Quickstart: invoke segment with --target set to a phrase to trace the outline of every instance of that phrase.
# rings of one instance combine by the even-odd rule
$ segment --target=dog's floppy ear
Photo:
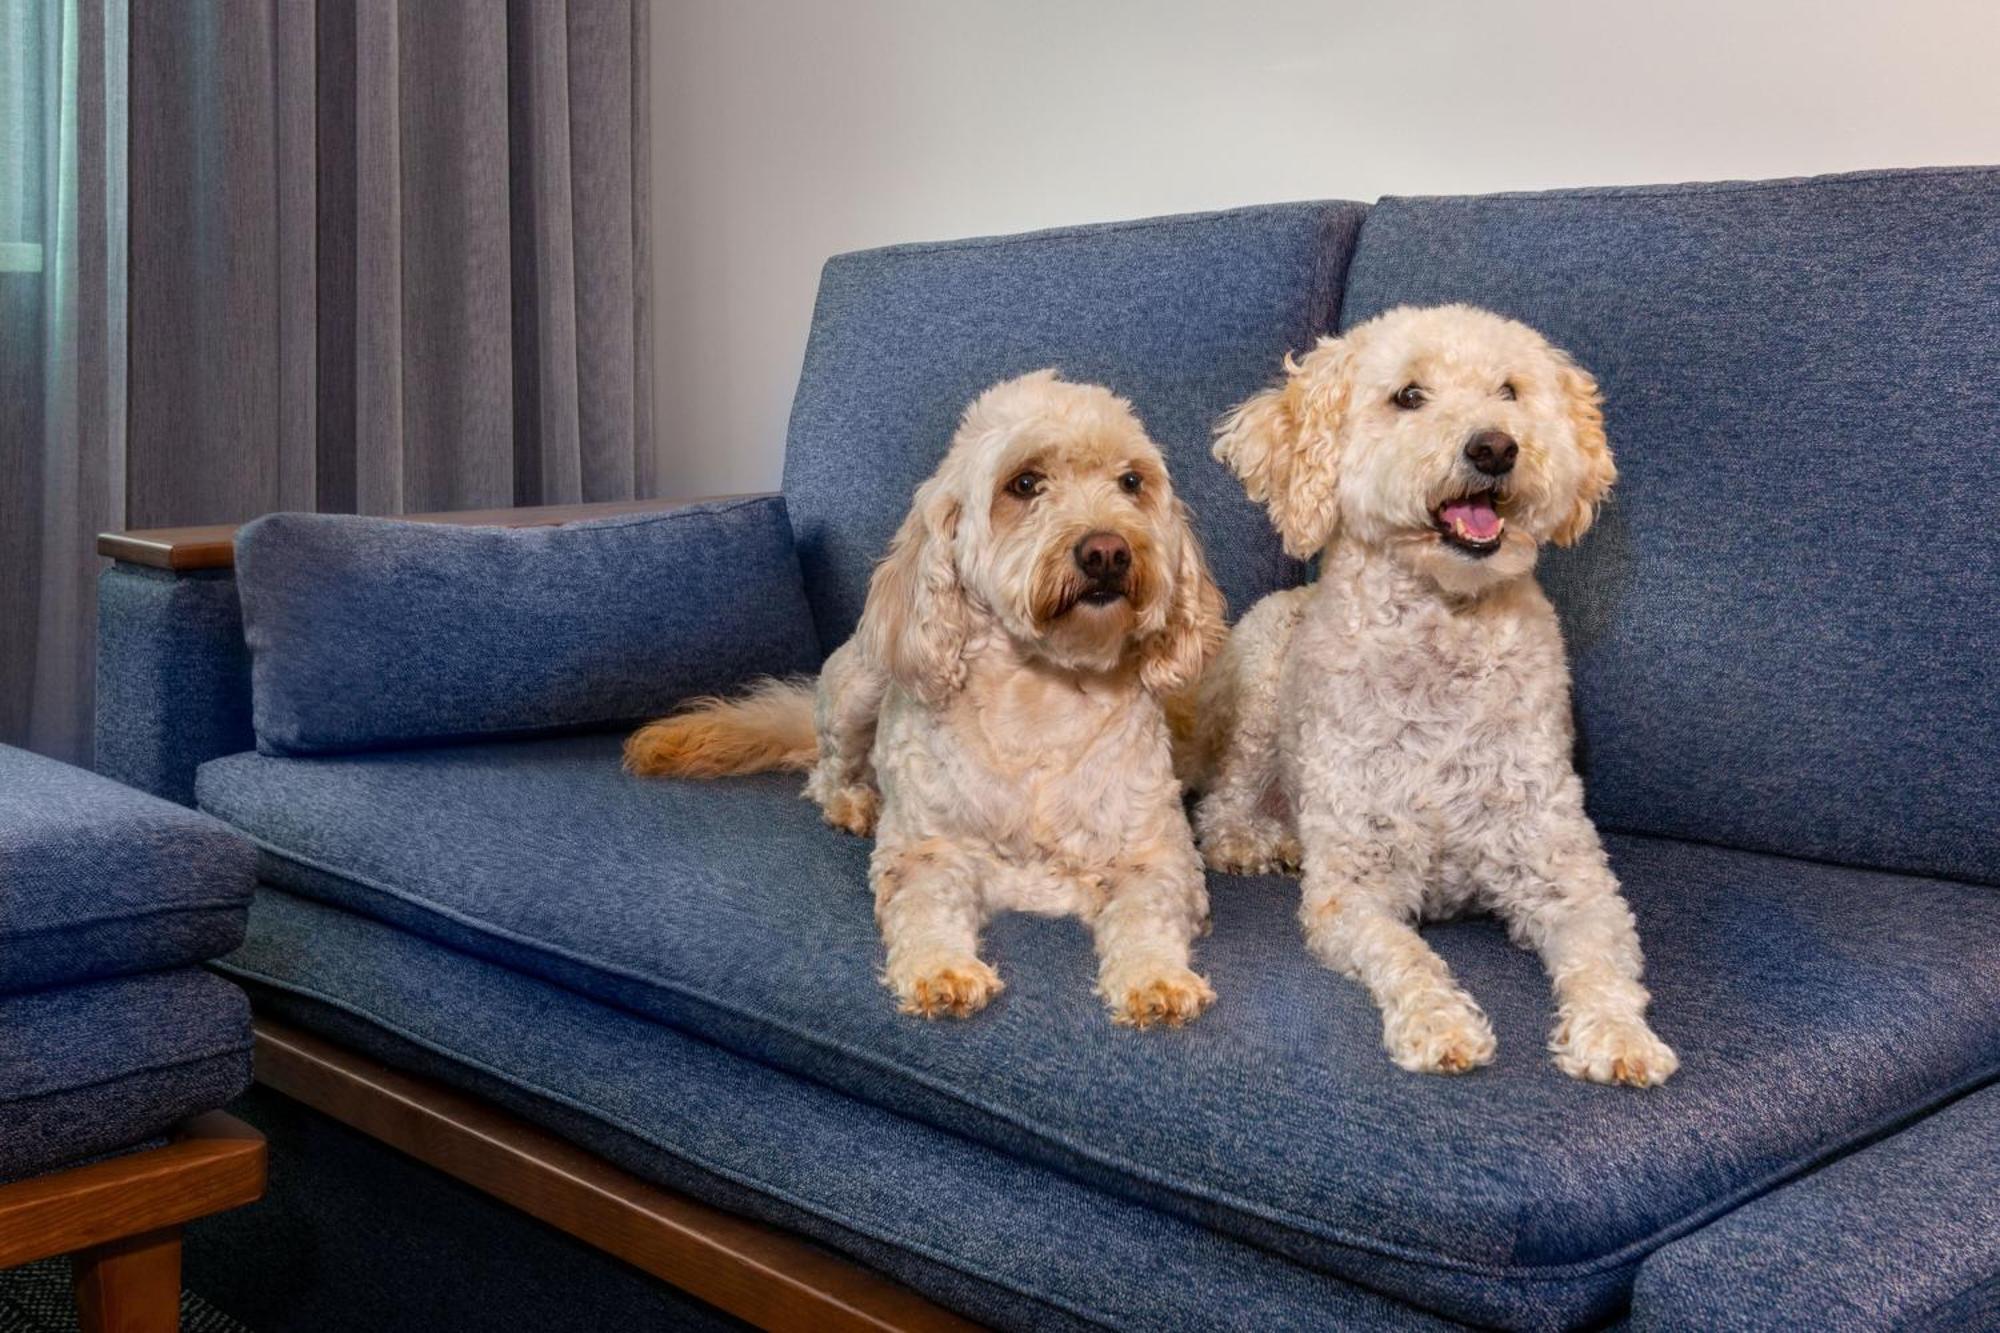
[[[1337,522],[1338,456],[1350,385],[1351,351],[1346,341],[1324,336],[1305,357],[1285,357],[1286,380],[1249,398],[1220,423],[1213,452],[1242,481],[1251,500],[1264,503],[1289,555],[1308,560],[1329,542]]]
[[[868,595],[856,636],[866,657],[881,666],[893,680],[932,707],[940,706],[965,683],[964,649],[969,617],[952,550],[961,505],[937,476],[920,486],[910,510],[872,576]]]
[[[1172,503],[1179,539],[1179,554],[1174,581],[1174,594],[1161,629],[1146,641],[1141,666],[1141,684],[1156,695],[1164,698],[1191,687],[1198,681],[1209,659],[1220,649],[1227,635],[1225,599],[1209,572],[1201,546],[1193,530],[1187,506],[1176,497]]]
[[[1563,357],[1558,382],[1564,410],[1569,419],[1585,470],[1571,510],[1551,535],[1558,546],[1570,546],[1588,530],[1617,477],[1616,466],[1609,447],[1603,421],[1601,392],[1593,376]]]

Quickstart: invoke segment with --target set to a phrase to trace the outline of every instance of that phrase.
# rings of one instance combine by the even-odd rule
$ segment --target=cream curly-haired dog
[[[939,469],[922,486],[871,583],[858,629],[811,682],[769,682],[742,699],[701,701],[634,734],[626,764],[635,773],[709,776],[777,768],[812,769],[806,790],[832,824],[879,839],[869,864],[877,919],[888,950],[883,978],[904,1011],[929,1017],[972,1015],[1002,990],[1001,978],[977,953],[982,923],[1002,909],[1081,917],[1092,925],[1099,960],[1098,991],[1121,1024],[1178,1024],[1202,1013],[1214,993],[1190,965],[1191,943],[1208,919],[1203,873],[1174,773],[1162,698],[1191,688],[1225,635],[1221,600],[1158,451],[1127,403],[1100,386],[1069,383],[1044,370],[993,387],[971,404]]]
[[[1552,979],[1560,1013],[1549,1046],[1563,1072],[1591,1081],[1657,1085],[1677,1069],[1677,1057],[1649,1028],[1635,925],[1587,813],[1573,764],[1569,680],[1557,617],[1531,574],[1541,542],[1569,545],[1586,531],[1615,478],[1594,380],[1532,329],[1481,309],[1458,305],[1394,309],[1287,362],[1284,382],[1249,399],[1221,424],[1214,452],[1267,508],[1290,554],[1321,559],[1316,583],[1268,596],[1245,615],[1202,683],[1195,762],[1205,792],[1195,819],[1209,865],[1253,874],[1302,864],[1302,926],[1318,957],[1366,986],[1382,1011],[1386,1050],[1407,1070],[1460,1072],[1490,1061],[1496,1045],[1485,1015],[1416,932],[1416,922],[1482,907],[1498,913],[1519,945],[1536,949]]]

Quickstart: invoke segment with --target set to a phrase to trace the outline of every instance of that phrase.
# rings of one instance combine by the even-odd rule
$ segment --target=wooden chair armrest
[[[97,537],[97,554],[128,563],[175,571],[234,568],[234,536],[241,524],[215,525],[105,532]],[[618,501],[599,503],[404,515],[398,517],[410,521],[470,526],[534,527],[629,515],[664,512],[701,502],[746,498],[741,495]]]
[[[0,1269],[166,1228],[255,1201],[265,1192],[266,1148],[262,1134],[223,1112],[210,1112],[181,1124],[168,1145],[0,1186]]]

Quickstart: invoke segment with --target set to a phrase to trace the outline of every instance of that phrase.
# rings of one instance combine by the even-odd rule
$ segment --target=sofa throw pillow
[[[236,563],[246,636],[252,655],[253,719],[260,752],[305,755],[632,723],[659,713],[688,696],[730,688],[756,676],[813,670],[820,659],[783,499],[769,496],[694,505],[672,511],[540,527],[470,527],[342,515],[277,514],[256,520],[238,534]]]

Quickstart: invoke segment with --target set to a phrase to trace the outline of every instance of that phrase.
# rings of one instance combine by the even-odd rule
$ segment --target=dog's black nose
[[[1078,566],[1089,578],[1098,579],[1124,575],[1128,570],[1131,562],[1131,550],[1124,538],[1110,532],[1095,532],[1085,536],[1076,546],[1073,553]]]
[[[1518,444],[1509,434],[1496,429],[1484,429],[1475,433],[1466,444],[1463,454],[1481,474],[1497,477],[1506,474],[1514,467],[1518,452]]]

